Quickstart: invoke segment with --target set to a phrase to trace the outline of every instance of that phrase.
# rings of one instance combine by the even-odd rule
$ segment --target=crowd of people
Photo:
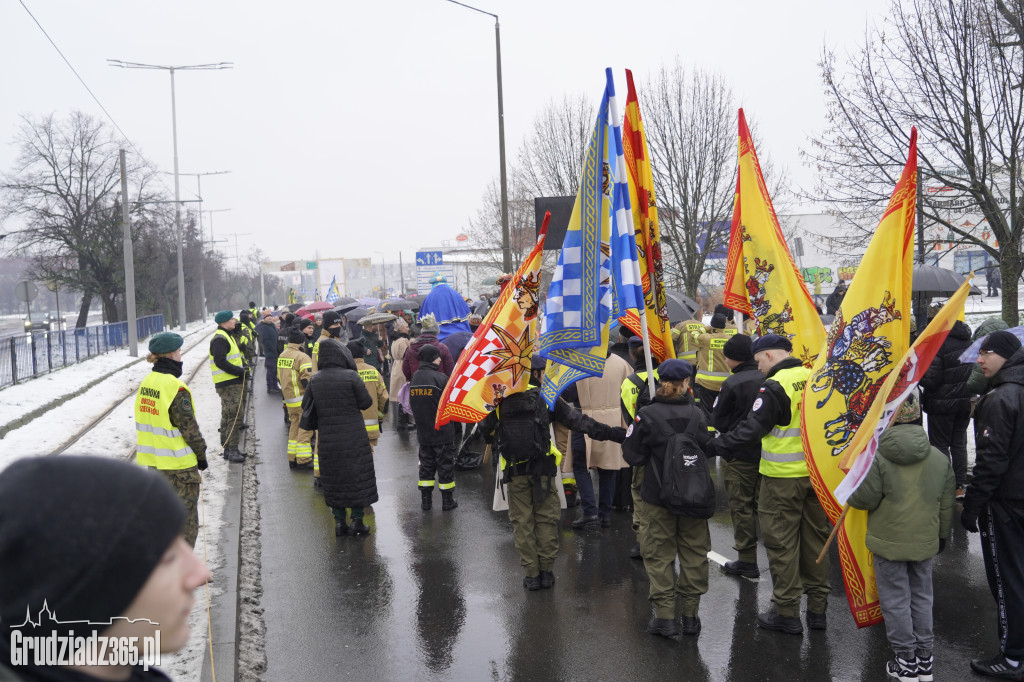
[[[528,390],[505,396],[472,433],[456,422],[435,428],[441,394],[482,316],[451,290],[414,315],[365,316],[359,324],[330,309],[311,318],[268,309],[218,312],[210,347],[209,370],[221,401],[220,442],[225,459],[244,463],[238,436],[246,427],[241,405],[260,356],[264,357],[266,391],[281,398],[288,439],[267,445],[294,471],[308,471],[333,515],[336,536],[368,536],[364,511],[378,500],[373,451],[389,414],[393,429],[416,430],[419,465],[416,481],[423,512],[432,510],[435,486],[440,490],[442,513],[456,510],[456,463],[466,442],[477,436],[494,451],[527,592],[554,588],[562,500],[577,512],[571,526],[582,533],[610,526],[614,507],[630,509],[636,540],[629,557],[642,562],[650,581],[648,633],[670,638],[701,633],[700,597],[708,591],[710,528],[716,498],[709,461],[720,456],[737,555],[722,566],[726,575],[759,578],[758,541],[764,545],[772,587],[771,608],[755,617],[758,628],[797,635],[807,628],[824,630],[830,586],[828,554],[819,562],[831,526],[810,482],[801,437],[802,396],[811,371],[794,358],[788,338],[738,327],[730,310],[718,306],[706,325],[701,310],[672,327],[675,358],[656,358],[650,373],[642,340],[623,326],[613,335],[603,375],[578,381],[549,407],[540,394],[546,361],[533,355]],[[981,534],[986,574],[998,609],[999,654],[970,662],[976,673],[1007,679],[1024,678],[1024,434],[1024,348],[1001,320],[993,317],[974,331],[959,321],[930,366],[919,389],[901,407],[880,440],[874,464],[848,504],[868,512],[866,544],[873,553],[879,600],[893,656],[885,671],[894,680],[933,680],[932,562],[947,544],[958,501],[963,528]],[[196,543],[199,473],[207,468],[207,445],[197,425],[190,389],[181,380],[181,336],[167,331],[149,340],[151,372],[141,383],[136,400],[139,464],[158,472],[170,487],[147,478],[133,485],[173,491],[180,502],[168,514],[187,546]],[[27,463],[0,474],[0,489],[31,486],[22,479],[84,474],[36,471]],[[0,562],[22,546],[0,514]],[[965,434],[973,419],[977,459],[969,478]],[[983,337],[976,365],[958,360],[968,344]],[[207,576],[189,567],[180,577],[190,585]],[[131,611],[127,602],[135,584],[109,615]],[[7,609],[13,594],[0,585],[0,607]],[[154,568],[148,563],[139,569],[140,581]],[[162,539],[149,549],[160,554]]]

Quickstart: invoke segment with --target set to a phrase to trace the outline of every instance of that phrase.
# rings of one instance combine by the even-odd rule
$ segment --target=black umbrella
[[[670,323],[673,325],[684,320],[693,319],[700,306],[692,299],[680,291],[672,290],[666,290],[666,299]]]
[[[304,307],[306,305],[303,303],[292,303],[294,304],[289,304],[287,307],[289,311],[294,312]]]
[[[419,302],[411,299],[399,299],[385,302],[381,307],[381,311],[387,312],[404,311],[416,311],[421,307]]]
[[[966,279],[967,277],[951,270],[935,266],[921,265],[915,265],[913,269],[913,277],[912,292],[923,297],[942,296],[949,296],[955,293]],[[981,295],[981,291],[972,285],[971,295]]]
[[[354,302],[345,303],[337,306],[333,309],[334,311],[342,314],[346,314],[350,311],[357,308],[364,310],[358,303],[353,301]]]
[[[343,313],[350,322],[354,323],[360,319],[370,314],[370,311],[366,308],[357,306],[353,306],[344,311]]]

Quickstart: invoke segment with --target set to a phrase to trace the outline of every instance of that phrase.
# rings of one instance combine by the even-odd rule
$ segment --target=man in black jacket
[[[514,542],[526,574],[523,584],[530,592],[554,586],[553,565],[558,549],[558,523],[560,515],[560,503],[557,495],[558,469],[562,454],[553,447],[550,436],[550,423],[557,420],[574,432],[582,432],[597,440],[613,440],[620,443],[625,439],[625,429],[597,422],[558,397],[551,413],[540,393],[546,361],[537,354],[531,360],[530,385],[528,389],[505,397],[481,423],[480,429],[489,445],[493,439],[502,464],[502,479],[508,495],[509,519],[513,526]]]
[[[828,315],[835,315],[838,311],[847,291],[847,287],[846,283],[841,281],[836,287],[826,300],[826,310]]]
[[[454,497],[454,462],[456,451],[456,427],[451,421],[438,429],[434,428],[439,404],[448,380],[448,375],[440,371],[441,352],[437,346],[429,344],[420,348],[418,352],[419,366],[410,379],[410,403],[416,424],[419,447],[419,479],[418,486],[421,492],[421,509],[431,510],[435,476],[442,495],[442,511],[454,510],[458,505]]]
[[[278,330],[274,323],[275,317],[266,309],[263,319],[259,323],[256,328],[265,359],[266,378],[267,392],[271,394],[280,393],[277,380],[278,338]]]
[[[951,459],[954,473],[957,499],[963,499],[966,484],[967,464],[967,430],[970,424],[971,410],[970,398],[967,385],[973,370],[973,364],[960,362],[959,356],[971,345],[971,329],[964,322],[956,321],[920,383],[923,390],[922,408],[928,415],[928,434],[931,444]]]
[[[761,447],[760,440],[741,444],[730,450],[721,452],[722,458],[726,462],[724,478],[734,529],[735,548],[738,553],[738,560],[726,562],[723,567],[727,574],[756,578],[761,574],[757,565],[757,540],[756,523]],[[732,373],[722,384],[721,390],[713,405],[713,426],[718,433],[727,433],[745,419],[750,412],[764,378],[753,358],[751,337],[740,333],[729,338],[723,348],[724,361]]]
[[[990,659],[970,661],[972,669],[980,674],[1018,680],[1024,678],[1024,413],[1024,351],[1019,340],[1009,331],[995,331],[982,343],[978,363],[993,388],[983,396],[975,412],[976,461],[971,482],[966,492],[961,519],[962,526],[970,532],[978,532],[980,526],[984,560],[989,586],[997,604],[1000,654]]]

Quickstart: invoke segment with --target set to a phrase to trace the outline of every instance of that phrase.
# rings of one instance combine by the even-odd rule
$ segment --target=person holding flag
[[[828,557],[820,563],[815,562],[829,535],[829,523],[810,481],[801,440],[800,417],[803,405],[803,391],[811,371],[791,354],[793,347],[789,339],[775,334],[769,334],[756,340],[752,348],[754,360],[765,377],[748,416],[730,431],[711,442],[709,455],[734,452],[759,440],[761,444],[760,473],[762,477],[758,497],[758,514],[773,583],[772,609],[757,616],[757,627],[794,634],[803,634],[803,626],[799,618],[801,595],[807,593],[807,624],[810,629],[826,629],[827,600],[830,590]]]
[[[955,477],[949,461],[943,453],[930,444],[928,436],[920,425],[921,407],[916,392],[910,394],[893,417],[893,424],[880,435],[877,454],[865,478],[847,501],[850,507],[867,511],[866,545],[873,553],[878,595],[889,641],[896,658],[886,664],[886,674],[899,680],[933,680],[932,565],[934,556],[944,550],[952,525]]]

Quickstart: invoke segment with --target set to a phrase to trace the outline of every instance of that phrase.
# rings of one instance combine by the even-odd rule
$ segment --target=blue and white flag
[[[336,280],[336,276],[334,276],[330,285],[326,298],[326,302],[334,304],[341,298],[340,293],[337,286]]]
[[[601,376],[604,368],[610,320],[643,303],[636,263],[636,251],[621,133],[611,69],[606,69],[606,85],[588,147],[575,203],[547,297],[541,334],[537,341],[537,352],[549,361],[541,392],[548,405],[552,407],[562,391],[577,380],[590,376]]]

